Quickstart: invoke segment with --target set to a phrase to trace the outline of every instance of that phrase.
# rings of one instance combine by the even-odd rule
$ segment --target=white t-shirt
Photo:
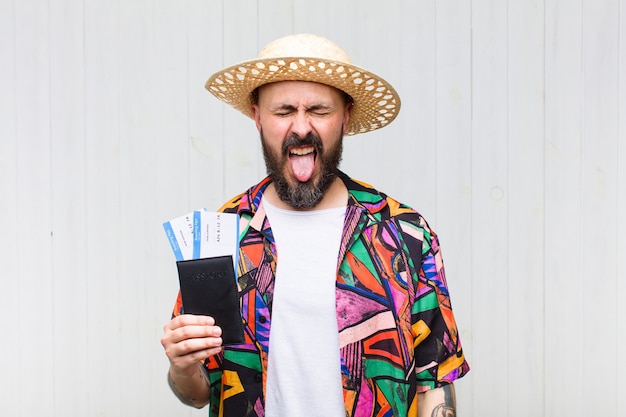
[[[341,379],[339,345],[335,301],[335,287],[338,256],[345,213],[345,207],[313,211],[297,211],[283,210],[269,204],[264,199],[263,203],[273,232],[277,248],[277,268],[274,292],[268,363],[265,412],[267,417],[308,416],[341,417],[345,416]]]

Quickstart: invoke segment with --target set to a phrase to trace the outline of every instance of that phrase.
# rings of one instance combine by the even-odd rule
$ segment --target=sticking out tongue
[[[315,152],[310,152],[303,155],[291,154],[289,158],[292,170],[294,174],[299,181],[304,182],[308,181],[312,176],[314,171],[315,165]]]

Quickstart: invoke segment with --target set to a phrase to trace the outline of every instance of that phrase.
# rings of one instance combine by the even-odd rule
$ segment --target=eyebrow
[[[336,107],[330,105],[322,104],[315,104],[311,106],[305,108],[306,111],[328,110],[332,110]],[[289,110],[295,110],[298,108],[297,107],[291,104],[285,104],[287,103],[271,108],[270,107],[270,111]]]

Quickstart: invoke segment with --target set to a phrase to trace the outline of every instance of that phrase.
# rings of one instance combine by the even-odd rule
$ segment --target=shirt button
[[[262,382],[262,375],[261,373],[257,373],[255,376],[255,382],[260,383]]]
[[[259,320],[259,323],[263,324],[267,322],[267,318],[264,316],[260,316],[258,320]]]

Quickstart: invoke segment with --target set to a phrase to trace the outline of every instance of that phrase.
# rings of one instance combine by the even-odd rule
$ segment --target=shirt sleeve
[[[414,266],[417,280],[415,299],[412,309],[412,323],[418,392],[422,392],[448,384],[463,376],[470,370],[464,355],[452,309],[438,237],[421,217],[420,219],[420,233],[412,233],[407,242]]]

